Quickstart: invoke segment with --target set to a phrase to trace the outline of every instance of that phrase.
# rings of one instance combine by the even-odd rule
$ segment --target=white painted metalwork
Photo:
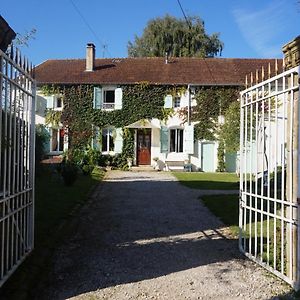
[[[20,264],[31,251],[34,246],[34,163],[35,126],[34,122],[35,92],[35,82],[32,77],[32,67],[24,57],[23,58],[18,50],[11,47],[7,53],[0,51],[0,126],[1,131],[0,142],[0,287]]]
[[[299,254],[300,248],[298,234],[299,214],[298,203],[300,187],[298,183],[299,171],[299,158],[298,143],[299,130],[298,126],[299,120],[299,66],[253,86],[243,91],[240,98],[241,106],[240,157],[240,218],[239,225],[240,229],[239,244],[240,250],[246,255],[289,283],[295,288],[299,289]]]

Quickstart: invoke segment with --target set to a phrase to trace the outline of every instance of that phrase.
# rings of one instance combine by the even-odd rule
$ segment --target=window
[[[61,108],[62,106],[62,98],[60,97],[59,96],[56,100],[56,108]]]
[[[103,108],[106,109],[114,109],[115,105],[115,91],[113,90],[104,90],[104,95]]]
[[[113,130],[112,128],[108,128],[106,129],[102,129],[102,152],[106,152],[113,151],[114,149],[114,145]]]
[[[180,107],[181,99],[180,97],[174,97],[173,103],[173,107],[176,108]]]
[[[51,147],[50,151],[57,152],[62,152],[64,149],[64,129],[56,129],[52,128],[51,131]]]
[[[171,129],[170,132],[170,152],[183,152],[183,129]]]

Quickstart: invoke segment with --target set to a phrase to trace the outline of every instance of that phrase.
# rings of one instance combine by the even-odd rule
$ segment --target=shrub
[[[76,165],[70,161],[66,161],[62,163],[61,168],[61,174],[65,185],[67,186],[71,186],[76,181],[78,174],[78,169]]]

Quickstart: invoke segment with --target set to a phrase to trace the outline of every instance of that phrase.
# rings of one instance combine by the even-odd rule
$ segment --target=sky
[[[184,18],[177,0],[43,0],[18,0],[12,1],[0,0],[0,13],[14,30],[22,35],[36,28],[35,38],[30,40],[27,47],[22,45],[21,50],[36,66],[48,59],[85,58],[86,43],[93,42],[96,46],[96,57],[127,57],[127,41],[133,41],[135,35],[140,36],[149,20],[158,17],[162,17],[167,14],[177,17]],[[180,0],[182,7],[187,15],[198,16],[204,20],[206,32],[210,34],[218,32],[225,46],[222,53],[222,57],[235,58],[283,58],[281,47],[300,34],[300,0]]]

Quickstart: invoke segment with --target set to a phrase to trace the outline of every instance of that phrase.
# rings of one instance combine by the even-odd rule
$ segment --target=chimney
[[[95,45],[92,43],[88,43],[86,47],[86,71],[94,71],[95,61]]]

